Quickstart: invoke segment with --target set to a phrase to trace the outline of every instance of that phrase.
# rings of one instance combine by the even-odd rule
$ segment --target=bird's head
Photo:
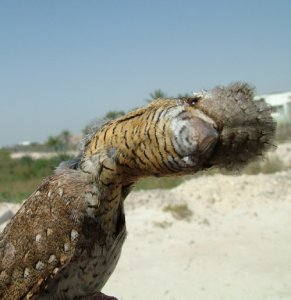
[[[218,87],[210,91],[179,99],[158,99],[143,108],[132,111],[126,115],[105,124],[88,140],[84,148],[83,161],[84,170],[92,170],[103,161],[105,168],[112,169],[121,177],[134,179],[144,176],[162,176],[188,174],[214,166],[230,168],[236,168],[253,159],[269,148],[274,134],[275,126],[270,114],[270,109],[253,101],[253,90],[246,84],[235,83],[227,87]]]

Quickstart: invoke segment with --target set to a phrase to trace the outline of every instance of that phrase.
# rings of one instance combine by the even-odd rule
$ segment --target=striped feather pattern
[[[140,177],[153,175],[160,176],[165,176],[175,174],[184,174],[196,171],[202,166],[203,162],[210,154],[217,141],[218,134],[215,128],[216,124],[203,113],[199,111],[193,106],[184,101],[177,103],[176,99],[168,99],[164,100],[156,100],[147,107],[132,112],[127,115],[106,124],[97,132],[85,149],[85,154],[82,160],[84,162],[93,160],[102,153],[110,151],[113,154],[111,158],[116,163],[114,171],[123,176],[123,180],[129,181],[133,181]]]

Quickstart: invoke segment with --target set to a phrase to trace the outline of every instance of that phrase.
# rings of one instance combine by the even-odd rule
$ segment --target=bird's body
[[[219,88],[189,98],[158,100],[144,108],[138,109],[116,120],[107,123],[86,139],[80,156],[72,166],[59,168],[54,175],[44,180],[37,190],[28,198],[0,235],[0,298],[8,300],[23,299],[101,299],[103,295],[99,293],[116,266],[126,234],[123,203],[132,186],[139,178],[147,176],[164,176],[188,174],[213,166],[236,168],[255,158],[268,148],[274,133],[274,125],[268,109],[252,102],[253,95],[251,89],[245,84],[235,84],[225,88]]]
[[[90,215],[94,209],[93,204],[97,199],[93,192],[95,187],[88,182],[89,176],[77,170],[65,169],[46,179],[40,187],[26,201],[12,221],[16,225],[5,227],[0,239],[7,237],[15,237],[1,248],[2,268],[0,290],[6,292],[0,296],[4,299],[21,299],[25,295],[27,299],[34,298],[38,295],[39,299],[73,299],[100,291],[115,267],[120,254],[121,247],[125,237],[125,225],[121,198],[117,200],[121,205],[104,215],[94,218]]]

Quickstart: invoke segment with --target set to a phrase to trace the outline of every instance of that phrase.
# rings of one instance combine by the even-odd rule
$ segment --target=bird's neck
[[[87,181],[92,183],[94,187],[94,196],[92,196],[92,201],[93,205],[90,204],[90,197],[87,199],[89,200],[87,212],[89,216],[98,218],[98,222],[104,231],[107,232],[115,231],[120,217],[120,210],[123,205],[124,200],[130,191],[130,189],[134,181],[126,181],[119,171],[114,154],[107,150],[101,149],[89,157],[84,156],[81,161],[80,168],[86,175]]]

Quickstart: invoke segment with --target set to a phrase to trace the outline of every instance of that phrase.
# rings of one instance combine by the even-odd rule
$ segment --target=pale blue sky
[[[25,140],[41,142],[65,129],[78,134],[89,121],[97,117],[103,117],[108,110],[126,110],[143,105],[150,92],[159,88],[173,96],[181,93],[210,88],[218,84],[227,84],[232,81],[241,80],[255,84],[258,93],[265,93],[291,90],[291,0],[267,1],[250,0],[240,1],[195,1],[177,0],[152,1],[68,0],[26,1],[0,0],[0,146],[16,143]]]

